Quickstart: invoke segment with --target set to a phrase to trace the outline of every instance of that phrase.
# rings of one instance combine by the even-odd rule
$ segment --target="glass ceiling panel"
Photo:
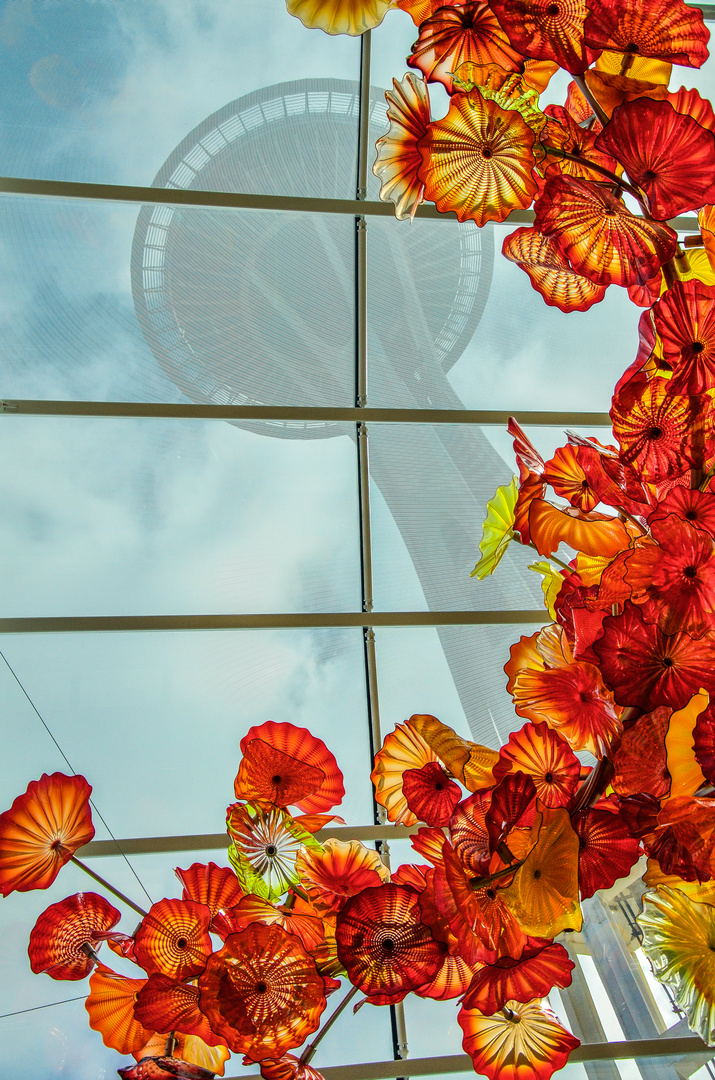
[[[353,405],[355,373],[354,318],[354,221],[349,218],[292,213],[135,207],[78,200],[4,197],[0,234],[3,251],[1,329],[5,345],[0,363],[0,386],[3,397],[214,402],[225,404]],[[315,424],[296,437],[318,437],[323,429]]]
[[[124,1067],[132,1060],[104,1046],[100,1034],[90,1029],[83,1000],[67,1001],[88,994],[88,981],[61,982],[30,972],[24,947],[37,917],[50,905],[75,892],[95,888],[84,873],[70,864],[64,867],[55,884],[45,892],[11,895],[0,905],[0,961],[4,976],[0,990],[0,1036],[3,1040],[3,1076],[31,1076],[33,1080],[109,1080],[118,1067]],[[316,1067],[392,1058],[392,1043],[389,1010],[366,1006],[355,1015],[348,1008],[321,1044],[314,1062]],[[153,900],[181,896],[181,886],[174,874],[174,867],[188,868],[192,863],[213,861],[222,866],[228,863],[224,852],[210,851],[132,857],[131,863]],[[149,903],[126,864],[119,858],[90,859],[92,868],[141,905]],[[101,947],[101,960],[123,975],[140,978],[144,976],[135,966]],[[244,1068],[239,1054],[226,1063],[225,1076],[259,1077],[258,1067]],[[138,916],[113,897],[111,902],[122,911],[121,932],[133,933]],[[343,988],[328,1000],[327,1016],[346,993]],[[66,1002],[49,1008],[37,1008],[55,1002]],[[37,1010],[12,1016],[23,1009]]]
[[[466,737],[497,749],[507,741],[510,731],[519,729],[524,722],[515,713],[511,699],[505,690],[506,680],[503,667],[509,657],[510,646],[522,635],[529,635],[539,628],[538,624],[519,625],[463,626],[433,628],[379,628],[375,630],[377,655],[381,726],[384,735],[414,713],[431,713]]]
[[[500,255],[503,240],[516,226],[486,226],[483,230],[449,220],[402,222],[387,218],[368,222],[368,339],[370,358],[369,401],[370,405],[486,409],[607,411],[616,380],[636,356],[638,311],[622,288],[611,287],[602,302],[585,313],[564,314],[546,304],[531,287],[525,273]],[[393,264],[405,252],[415,252],[398,275]]]
[[[360,610],[360,566],[357,512],[357,471],[351,425],[335,425],[336,439],[298,440],[267,438],[222,421],[7,417],[0,428],[2,454],[16,465],[3,473],[0,491],[6,510],[0,523],[0,560],[11,569],[0,604],[3,616],[53,615],[172,614]]]
[[[313,34],[286,13],[284,0],[261,0],[260,4],[227,4],[219,0],[164,0],[156,4],[77,0],[64,4],[32,4],[26,0],[7,0],[0,17],[0,53],[3,75],[0,153],[0,174],[54,179],[149,185],[176,146],[208,117],[246,95],[287,79],[359,79],[360,41]],[[199,132],[205,143],[204,152],[194,146],[194,157],[174,184],[224,190],[229,184],[225,164],[231,154],[226,145],[247,133],[255,146],[261,139],[249,134],[265,122],[276,122],[287,154],[294,142],[288,128],[302,125],[309,111],[325,115],[328,106],[316,97],[307,109],[299,107],[294,86],[286,110],[294,109],[295,123],[285,126],[285,113],[272,94],[264,93],[217,118],[228,130],[215,134],[216,124],[208,124]],[[350,88],[342,87],[343,98],[332,105],[355,131],[348,150],[340,154],[345,197],[353,196],[354,179],[346,180],[356,152],[356,114]],[[317,166],[311,185],[320,187],[320,137],[311,143]],[[205,158],[214,154],[220,144],[224,166],[204,168]],[[278,157],[272,162],[273,182],[280,193],[282,164]],[[259,173],[257,191],[271,181]],[[315,87],[313,93],[326,94],[326,88]]]
[[[270,719],[307,728],[333,751],[345,776],[346,797],[337,811],[350,824],[367,824],[373,820],[362,632],[358,629],[4,635],[0,648],[73,768],[92,783],[96,805],[116,837],[221,833],[225,827],[225,807],[234,800],[233,785],[240,757],[239,742],[250,727]],[[3,711],[3,769],[0,778],[0,805],[6,807],[41,772],[67,769],[59,763],[57,750],[27,700],[17,693],[10,674],[0,659],[0,699],[10,703]]]
[[[473,425],[383,425],[370,426],[369,443],[371,477],[383,498],[377,500],[374,545],[376,608],[399,610],[401,603],[419,600],[419,589],[424,595],[419,607],[472,610],[526,609],[544,606],[540,578],[526,567],[537,557],[534,550],[511,545],[495,575],[481,582],[469,576],[480,555],[478,549],[487,504],[499,484],[508,484],[514,471],[493,448],[481,429]]]

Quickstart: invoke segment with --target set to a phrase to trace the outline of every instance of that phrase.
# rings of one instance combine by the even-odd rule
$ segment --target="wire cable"
[[[29,704],[57,749],[72,774],[76,776],[76,772],[50,728],[40,713],[17,675],[2,651],[0,649],[0,656]],[[151,905],[153,901],[143,883],[93,800],[89,799],[90,804],[116,846],[118,852],[123,858],[136,880]]]

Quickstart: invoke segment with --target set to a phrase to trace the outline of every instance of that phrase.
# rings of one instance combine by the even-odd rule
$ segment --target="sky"
[[[356,450],[347,433],[311,442],[270,438],[220,422],[7,417],[0,426],[4,470],[0,482],[0,561],[4,567],[2,616],[333,611],[360,609]],[[0,658],[0,713],[3,735],[0,806],[6,808],[33,778],[68,767],[32,707],[36,708],[74,769],[93,783],[95,804],[116,836],[219,832],[232,791],[240,738],[250,726],[274,718],[309,728],[333,749],[346,776],[347,799],[339,810],[350,824],[371,822],[363,649],[359,629],[206,633],[2,636],[0,649],[32,701],[31,705]],[[306,30],[285,12],[283,0],[65,0],[7,0],[0,7],[0,173],[7,175],[148,185],[178,143],[206,117],[241,95],[277,82],[314,77],[358,79],[359,42]],[[4,196],[0,230],[0,393],[3,397],[180,401],[183,395],[155,361],[134,314],[129,271],[137,207]],[[607,410],[614,380],[635,354],[637,312],[617,288],[589,313],[566,318],[545,306],[521,272],[497,254],[507,228],[496,227],[493,283],[479,328],[448,375],[449,384],[467,408]],[[47,893],[16,895],[0,902],[3,990],[0,994],[0,1080],[22,1071],[36,1080],[99,1080],[113,1075],[121,1060],[88,1029],[82,1002],[3,1018],[81,993],[84,984],[60,984],[28,972],[24,943],[39,912],[85,884],[70,866]],[[435,629],[387,630],[377,633],[381,720],[385,731],[414,712],[432,712],[467,737],[468,723]],[[426,608],[423,588],[386,499],[375,485],[372,492],[376,606]],[[388,1014],[366,1008],[348,1025],[343,1019],[320,1054],[323,1062],[390,1057]],[[394,12],[373,35],[373,85],[384,87],[401,75],[414,31],[408,16]],[[473,631],[475,677],[499,687],[509,642],[533,628]],[[201,858],[192,856],[132,860],[152,900],[173,892],[172,868]],[[495,746],[515,721],[510,701],[502,693],[483,707],[493,721]],[[99,870],[132,895],[138,884],[121,859],[105,859]],[[542,428],[536,441],[547,455],[561,441],[558,432]],[[437,251],[424,262],[425,289],[437,288]],[[488,437],[510,470],[508,440],[491,430]],[[465,557],[464,588],[477,596]],[[425,1029],[418,1004],[413,1009],[416,1032]],[[474,557],[480,536],[470,520]],[[435,92],[435,112],[447,106]],[[97,819],[97,839],[109,835]],[[310,274],[295,287],[310,289]]]

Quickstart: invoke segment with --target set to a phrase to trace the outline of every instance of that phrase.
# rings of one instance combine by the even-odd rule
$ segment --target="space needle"
[[[354,292],[354,221],[336,215],[221,211],[146,205],[140,212],[134,238],[131,267],[133,297],[141,328],[160,367],[192,402],[237,405],[353,406],[355,397]],[[474,335],[488,296],[493,264],[492,231],[446,221],[418,220],[411,224],[375,217],[369,220],[367,293],[370,407],[464,409],[446,375]],[[487,503],[498,484],[509,482],[510,470],[478,427],[463,425],[385,425],[370,428],[370,469],[404,540],[430,610],[522,608],[542,603],[538,577],[527,570],[523,553],[506,557],[496,579],[470,581]],[[154,186],[333,199],[355,197],[359,85],[352,81],[312,79],[273,85],[233,101],[198,125],[171,154],[154,179]],[[437,631],[473,737],[491,744],[495,736],[487,703],[504,695],[503,684],[486,686],[483,671],[504,664],[514,627],[451,627]],[[325,422],[236,421],[239,426],[273,437],[296,439],[344,437],[346,426]],[[384,90],[371,89],[370,140],[373,144],[386,129]],[[367,199],[377,199],[380,182],[370,173]]]

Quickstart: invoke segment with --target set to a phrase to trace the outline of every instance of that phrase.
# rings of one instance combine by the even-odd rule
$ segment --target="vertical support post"
[[[356,408],[367,408],[368,396],[367,303],[367,223],[364,215],[358,215],[355,220],[356,228],[355,294],[356,304]],[[366,612],[373,611],[373,597],[368,432],[367,423],[360,421],[356,424],[358,465],[362,609]],[[363,201],[367,198],[368,153],[370,106],[371,31],[366,31],[361,38],[357,187],[356,200]],[[371,751],[373,757],[381,745],[375,635],[372,627],[363,627],[367,698]],[[403,1005],[399,1003],[390,1007],[394,1058],[398,1060],[407,1057],[407,1038]],[[384,823],[383,809],[374,804],[377,823]]]

